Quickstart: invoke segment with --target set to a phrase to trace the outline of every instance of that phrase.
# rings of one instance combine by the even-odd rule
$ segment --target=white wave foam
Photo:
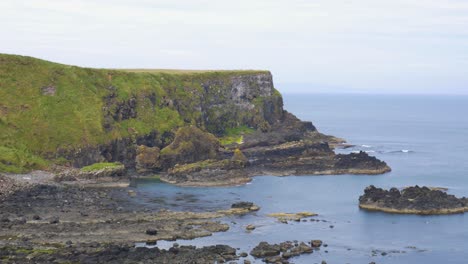
[[[369,148],[373,147],[370,145],[364,145],[366,144],[362,145],[361,146],[361,147],[365,148]]]
[[[406,153],[412,152],[409,150],[404,149],[402,150],[401,151],[401,152]]]
[[[375,151],[371,150],[367,151],[364,152],[368,153],[375,153]]]

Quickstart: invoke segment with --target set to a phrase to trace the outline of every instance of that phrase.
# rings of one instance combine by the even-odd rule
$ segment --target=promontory
[[[320,133],[311,122],[302,121],[292,114],[283,109],[282,95],[274,88],[271,72],[265,71],[247,70],[237,71],[205,71],[94,69],[65,65],[23,56],[0,54],[0,172],[21,173],[33,170],[62,170],[66,168],[81,168],[87,166],[93,168],[118,167],[116,175],[160,174],[163,181],[183,185],[221,185],[240,184],[249,181],[251,176],[260,175],[372,174],[381,174],[390,170],[386,163],[368,155],[363,152],[344,155],[334,153],[333,148],[344,140]],[[66,173],[61,178],[72,181],[74,176]],[[100,177],[96,174],[84,174],[88,177]],[[113,176],[112,170],[105,175]]]

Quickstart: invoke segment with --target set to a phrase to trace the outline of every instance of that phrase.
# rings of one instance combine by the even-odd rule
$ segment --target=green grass
[[[112,168],[117,168],[121,166],[122,166],[122,164],[118,162],[112,163],[107,163],[103,162],[105,163],[95,163],[91,165],[81,168],[81,171],[85,172],[89,172],[103,169]]]
[[[42,158],[36,155],[32,154],[26,149],[14,149],[3,146],[0,146],[0,172],[17,173],[22,173],[26,172],[31,169],[44,169],[48,166],[48,162]]]
[[[155,73],[176,74],[190,74],[211,73],[226,73],[245,74],[266,73],[268,73],[268,71],[258,70],[205,70],[183,69],[145,69],[141,68],[143,69],[116,69],[114,70],[121,71],[139,73]]]
[[[255,129],[245,126],[238,126],[240,127],[226,129],[226,132],[224,136],[220,138],[220,143],[225,146],[227,145],[236,144],[242,144],[243,142],[243,135],[251,133],[256,130]]]

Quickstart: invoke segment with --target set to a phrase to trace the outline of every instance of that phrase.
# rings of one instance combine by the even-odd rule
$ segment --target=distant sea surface
[[[190,244],[200,246],[218,244],[227,244],[248,252],[261,241],[278,243],[288,240],[308,241],[321,238],[329,247],[290,260],[295,263],[320,263],[323,259],[329,263],[368,263],[372,261],[379,263],[468,263],[468,214],[433,216],[399,215],[365,211],[358,208],[358,199],[365,187],[372,184],[384,188],[418,185],[448,188],[448,193],[460,196],[468,196],[468,96],[365,95],[284,94],[285,109],[304,120],[312,121],[320,132],[343,138],[356,147],[336,152],[345,153],[362,150],[387,162],[393,171],[383,175],[298,176],[282,177],[257,177],[248,185],[235,187],[201,188],[178,187],[158,182],[143,180],[138,183],[141,202],[150,203],[173,210],[211,211],[229,207],[231,203],[242,200],[255,202],[262,209],[254,215],[221,219],[232,226],[229,231],[190,241],[178,241],[179,244]],[[276,212],[297,212],[301,211],[317,212],[322,222],[293,222],[283,225],[265,214]],[[253,224],[258,227],[249,234],[245,230],[246,224]],[[157,243],[161,247],[167,247],[173,242]]]

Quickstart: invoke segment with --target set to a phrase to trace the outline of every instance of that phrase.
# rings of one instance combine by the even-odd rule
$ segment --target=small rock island
[[[417,186],[407,187],[401,190],[394,188],[386,190],[370,185],[364,191],[364,195],[359,197],[359,207],[363,209],[374,211],[380,211],[389,213],[429,215],[463,213],[468,211],[468,198],[458,198],[436,188],[422,187]]]

